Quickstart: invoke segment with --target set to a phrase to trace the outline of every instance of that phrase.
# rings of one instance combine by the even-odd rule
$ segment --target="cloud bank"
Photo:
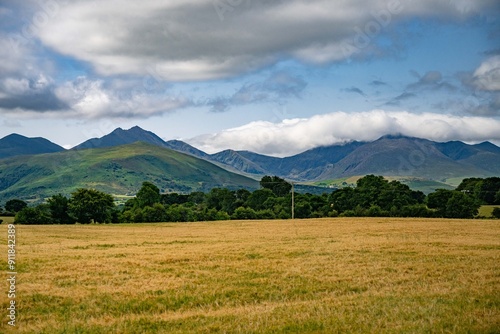
[[[88,62],[102,75],[130,74],[147,75],[152,73],[168,81],[190,81],[226,78],[250,72],[286,59],[297,59],[301,61],[321,64],[370,55],[383,54],[384,46],[376,44],[376,38],[405,18],[414,17],[459,20],[479,13],[483,15],[494,15],[499,12],[496,0],[350,0],[285,0],[144,0],[98,1],[77,0],[60,2],[54,1],[44,10],[48,18],[33,28],[33,34],[44,43],[60,53]]]
[[[439,141],[459,140],[469,142],[479,142],[489,140],[500,142],[500,120],[482,117],[464,117],[429,113],[417,114],[406,112],[389,112],[381,110],[374,110],[369,112],[353,113],[337,112],[305,118],[289,119],[276,123],[260,121],[247,124],[236,128],[228,129],[218,133],[199,136],[186,141],[192,145],[206,152],[215,153],[225,149],[247,150],[263,154],[278,156],[287,156],[299,153],[315,147],[342,143],[355,140],[362,141],[368,141],[375,140],[386,134],[399,134]]]

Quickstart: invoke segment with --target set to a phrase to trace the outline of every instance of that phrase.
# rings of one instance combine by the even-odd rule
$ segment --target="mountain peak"
[[[483,142],[472,146],[474,147],[481,150],[492,153],[499,154],[500,154],[500,147],[488,141],[484,141],[486,142]]]
[[[165,146],[165,143],[162,139],[152,132],[143,129],[138,126],[135,126],[127,130],[125,130],[120,127],[117,128],[109,134],[104,136],[100,138],[96,138],[90,139],[82,143],[73,149],[77,149],[98,148],[115,146],[124,145],[140,141],[152,144],[159,146]]]
[[[23,138],[28,139],[28,137],[15,133],[11,133],[13,134],[10,134],[2,138],[1,140],[8,139],[12,139]]]
[[[417,138],[404,135],[401,133],[395,133],[393,134],[388,134],[381,137],[377,140],[390,139],[388,140],[405,139],[419,139]]]

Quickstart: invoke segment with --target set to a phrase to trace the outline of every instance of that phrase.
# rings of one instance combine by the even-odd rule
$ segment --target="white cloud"
[[[481,64],[476,70],[473,75],[473,82],[477,88],[488,91],[500,91],[500,56],[495,56],[488,59]]]
[[[121,91],[113,88],[125,84],[119,81],[115,81],[110,85],[115,87],[108,88],[103,80],[91,80],[85,77],[80,77],[73,81],[68,82],[57,88],[56,93],[58,97],[69,105],[71,110],[68,114],[69,117],[106,118],[129,118],[133,117],[142,118],[158,115],[185,107],[191,103],[188,99],[180,96],[175,96],[167,94],[163,91],[157,92],[148,90],[145,86],[140,84],[135,88],[128,90],[126,96],[120,96]]]
[[[126,88],[122,90],[115,88],[124,84],[119,80],[109,83],[99,79],[93,80],[86,77],[79,77],[72,81],[68,81],[56,87],[51,85],[48,92],[46,88],[49,84],[48,79],[42,76],[35,80],[21,79],[17,80],[9,78],[0,83],[0,88],[9,93],[4,97],[0,96],[0,113],[26,119],[35,118],[83,119],[146,118],[163,114],[184,108],[192,104],[191,100],[180,95],[169,94],[163,90],[156,91],[143,83],[135,81],[135,85],[130,82],[125,84]],[[33,95],[39,91],[46,94]],[[23,104],[23,100],[31,102]],[[45,104],[47,108],[40,108]],[[10,97],[15,95],[17,99]]]
[[[269,0],[236,1],[220,0],[123,0],[93,1],[75,0],[59,5],[43,24],[38,25],[34,31],[43,43],[62,53],[90,62],[102,75],[129,74],[149,75],[152,69],[155,75],[167,80],[180,81],[203,80],[225,78],[261,68],[285,58],[297,58],[306,62],[323,63],[341,60],[376,49],[375,37],[394,26],[396,22],[409,16],[459,18],[479,12],[494,16],[495,0],[462,0],[458,1],[440,0],[291,0],[287,1]]]
[[[228,129],[214,134],[199,136],[186,141],[191,144],[211,154],[225,149],[248,150],[259,153],[280,156],[288,156],[316,147],[346,142],[354,140],[363,141],[371,141],[387,134],[399,134],[439,141],[460,140],[470,142],[478,142],[488,140],[500,141],[500,120],[483,117],[464,117],[431,113],[417,114],[406,112],[391,112],[380,110],[375,110],[367,112],[355,113],[336,112],[323,115],[317,115],[310,118],[290,119],[277,123],[259,121],[250,123],[236,128]]]

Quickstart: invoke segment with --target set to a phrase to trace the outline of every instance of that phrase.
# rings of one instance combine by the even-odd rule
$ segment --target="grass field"
[[[0,220],[1,219],[3,224],[9,224],[14,222],[14,217],[10,216],[0,216]]]
[[[500,206],[498,205],[484,205],[480,207],[478,215],[481,217],[491,218],[493,217],[492,213],[495,207],[496,208],[500,208]]]
[[[64,226],[17,226],[17,332],[27,333],[500,333],[500,222],[493,220],[457,220],[370,218],[339,218],[286,221],[236,221],[208,223]],[[7,292],[0,297],[2,311],[0,333],[9,332],[7,321]],[[7,225],[2,223],[0,237],[2,247],[1,266],[6,269]],[[8,289],[5,281],[3,291]]]

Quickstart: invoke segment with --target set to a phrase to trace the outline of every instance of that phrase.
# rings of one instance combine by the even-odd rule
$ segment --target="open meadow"
[[[401,219],[389,218],[335,218],[327,219],[100,225],[36,226],[16,226],[17,263],[16,300],[17,305],[16,332],[23,333],[481,333],[500,333],[500,220]],[[1,266],[7,278],[7,223],[0,224]],[[5,280],[1,301],[1,333],[11,332],[7,322],[7,284]]]

